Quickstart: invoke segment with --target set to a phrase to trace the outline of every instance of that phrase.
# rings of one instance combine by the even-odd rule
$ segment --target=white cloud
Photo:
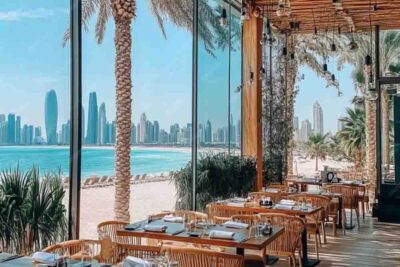
[[[37,8],[39,9],[25,10],[20,10],[4,11],[0,11],[0,21],[19,21],[25,19],[38,19],[50,17],[55,15],[55,10],[48,9],[42,8]]]

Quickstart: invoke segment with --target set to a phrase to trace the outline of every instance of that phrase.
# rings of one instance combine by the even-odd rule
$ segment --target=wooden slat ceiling
[[[261,12],[272,21],[273,26],[281,30],[290,29],[289,21],[296,21],[300,22],[299,33],[313,33],[315,26],[320,31],[336,29],[340,28],[342,32],[365,32],[370,31],[370,24],[369,13],[371,17],[372,26],[379,25],[382,30],[393,29],[400,29],[400,0],[335,0],[290,0],[290,5],[291,13],[290,17],[278,17],[276,13],[279,0],[248,0],[260,8]]]

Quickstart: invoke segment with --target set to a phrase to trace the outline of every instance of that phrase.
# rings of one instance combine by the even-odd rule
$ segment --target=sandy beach
[[[130,206],[131,220],[134,221],[146,218],[148,214],[153,214],[161,211],[174,209],[176,197],[176,191],[175,187],[169,180],[161,181],[153,181],[149,180],[138,183],[131,184],[131,193]],[[101,222],[114,219],[114,201],[115,189],[113,185],[101,187],[96,186],[86,188],[81,191],[81,238],[97,238],[97,225]],[[315,171],[315,159],[306,159],[301,155],[295,155],[294,160],[294,174],[302,175],[306,177],[315,176],[318,172]],[[345,169],[353,165],[345,161],[340,162],[329,158],[324,161],[319,161],[319,171],[323,169],[325,165],[337,169]]]

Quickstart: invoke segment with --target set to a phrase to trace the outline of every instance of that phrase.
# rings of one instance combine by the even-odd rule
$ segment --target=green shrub
[[[248,192],[253,191],[257,175],[256,166],[256,162],[254,159],[220,153],[216,154],[207,153],[200,156],[197,163],[197,172],[198,176],[196,182],[197,210],[204,210],[207,204],[218,199],[223,199],[235,196],[247,196]],[[192,188],[193,180],[192,165],[190,161],[186,166],[174,175],[173,182],[177,190],[177,196],[176,209],[191,209],[193,200],[192,195]]]
[[[47,173],[40,178],[39,169],[34,167],[29,172],[24,172],[17,168],[3,171],[0,176],[0,248],[6,251],[26,254],[45,247],[52,243],[66,239],[67,235],[66,209],[63,203],[65,191],[62,185],[60,173],[52,174]]]

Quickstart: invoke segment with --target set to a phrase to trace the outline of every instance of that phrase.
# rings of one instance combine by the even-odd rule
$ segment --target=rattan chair
[[[301,236],[305,228],[304,221],[300,218],[284,214],[276,213],[263,213],[258,215],[261,221],[269,223],[273,226],[283,227],[285,230],[285,232],[270,244],[266,247],[265,254],[268,255],[272,255],[280,257],[289,257],[289,266],[296,266],[297,261],[295,256],[296,250],[298,251],[299,261],[299,265],[302,266],[301,249]]]
[[[120,243],[116,243],[115,246],[115,259],[114,263],[119,263],[123,262],[126,257],[131,256],[140,258],[145,259],[149,259],[160,255],[161,253],[161,247],[157,246],[150,246],[136,245]]]
[[[207,211],[209,218],[220,217],[225,217],[229,218],[233,216],[234,215],[243,215],[247,214],[251,215],[255,213],[252,212],[247,210],[243,210],[239,209],[236,207],[231,207],[231,206],[216,204],[215,203],[207,205]]]
[[[369,189],[369,184],[365,184],[367,185],[359,186],[358,189],[358,199],[359,203],[361,206],[361,210],[363,218],[364,220],[365,218],[365,213],[368,212],[369,212],[369,197],[368,193]]]
[[[100,262],[109,263],[114,263],[114,255],[113,250],[114,250],[112,242],[110,238],[107,238],[102,240],[71,240],[67,241],[54,245],[48,247],[43,250],[44,252],[53,253],[57,253],[67,258],[78,260],[90,258],[96,259]],[[87,255],[83,251],[90,252],[91,256]]]
[[[233,215],[231,218],[232,221],[238,222],[245,223],[251,226],[255,225],[259,220],[258,214],[257,216],[256,214],[252,215],[244,214],[246,215],[241,214],[243,215]]]
[[[103,236],[107,236],[111,238],[112,242],[131,244],[135,244],[140,245],[141,243],[141,238],[137,237],[120,236],[116,235],[118,230],[123,230],[124,228],[128,223],[123,221],[106,221],[101,223],[97,226],[97,230],[99,237],[101,240]]]
[[[342,194],[342,206],[343,218],[346,219],[346,214],[345,210],[350,208],[350,220],[352,224],[352,211],[355,210],[357,219],[358,227],[360,226],[359,217],[359,206],[358,202],[359,198],[358,187],[350,185],[327,185],[329,186],[325,186],[325,190],[332,193],[338,193]]]
[[[185,248],[179,247],[167,246],[163,247],[163,251],[165,251],[171,261],[175,261],[178,262],[180,267],[243,267],[244,262],[243,260],[243,256],[225,253],[211,250],[196,248]]]

